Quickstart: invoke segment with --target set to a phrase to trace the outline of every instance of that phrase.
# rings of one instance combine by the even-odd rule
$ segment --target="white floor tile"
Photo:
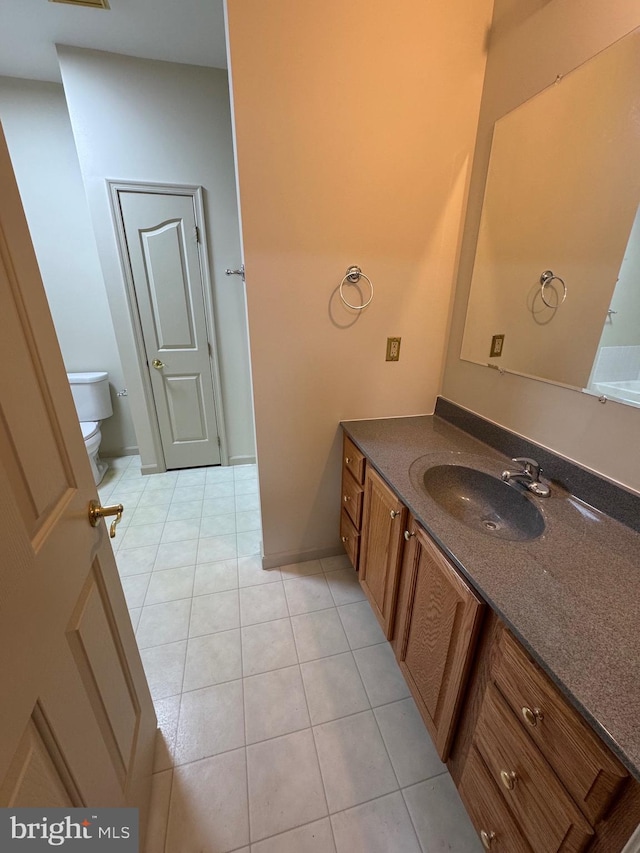
[[[320,560],[310,560],[286,565],[280,567],[280,571],[282,575],[282,580],[292,579],[315,574],[320,574],[322,571],[322,566]]]
[[[334,602],[323,573],[284,581],[284,585],[290,614],[294,615],[334,607]]]
[[[326,572],[336,571],[340,569],[345,569],[352,568],[351,562],[346,554],[342,554],[337,556],[321,559],[322,568]]]
[[[174,491],[174,487],[172,487],[167,489],[168,488],[149,490],[145,490],[139,498],[137,506],[140,507],[169,506],[171,502]]]
[[[264,584],[282,580],[281,572],[278,568],[270,569],[262,569],[262,559],[258,554],[251,556],[238,558],[239,587],[245,587]]]
[[[145,605],[150,605],[164,602],[192,597],[195,567],[182,567],[154,572],[150,577],[150,581],[146,592]]]
[[[237,557],[236,534],[229,534],[217,536],[201,538],[198,540],[197,563],[220,561],[235,558]]]
[[[128,576],[121,579],[123,589],[128,608],[136,608],[141,607],[144,603],[151,574],[140,574]]]
[[[200,526],[200,537],[211,537],[223,535],[236,534],[236,516],[234,512],[228,514],[208,516],[202,518]]]
[[[137,629],[142,608],[138,607],[139,608],[128,608],[134,633]]]
[[[265,840],[252,845],[252,853],[336,853],[331,825],[328,817]]]
[[[396,661],[392,648],[388,643],[384,643],[356,650],[353,652],[359,671],[372,706],[374,707],[406,698],[411,694]]]
[[[149,545],[155,545],[159,543],[162,535],[164,524],[159,523],[134,526],[130,526],[126,531],[120,542],[120,548],[128,549],[133,548],[138,548]]]
[[[238,680],[212,686],[182,694],[175,750],[175,765],[184,764],[244,746],[245,741],[242,681]]]
[[[300,662],[309,661],[341,653],[349,650],[349,645],[336,608],[324,610],[293,616],[291,620]]]
[[[257,480],[257,465],[252,463],[252,464],[234,466],[232,468],[235,481],[242,480]]]
[[[175,768],[167,834],[166,853],[231,853],[249,842],[249,831],[245,751],[241,749],[181,767]],[[152,853],[160,853],[164,848],[158,848]]]
[[[172,504],[167,509],[167,518],[173,521],[189,519],[199,519],[202,515],[203,502],[200,500],[190,500]]]
[[[261,555],[262,551],[262,537],[260,529],[246,532],[239,532],[236,537],[237,543],[237,551],[238,557]]]
[[[181,693],[187,645],[186,640],[141,650],[141,656],[143,665],[153,700],[161,699]]]
[[[302,664],[301,667],[312,724],[316,725],[366,710],[370,707],[369,702],[351,652],[329,657]]]
[[[190,502],[203,500],[205,491],[205,485],[185,486],[178,485],[175,489],[172,496],[172,503],[177,504],[184,501]]]
[[[202,512],[203,518],[210,516],[230,514],[235,512],[235,499],[232,495],[228,497],[214,498],[209,498],[204,500],[202,506]]]
[[[286,600],[282,583],[274,583],[242,588],[240,590],[240,603],[241,621],[243,626],[282,618],[288,615]]]
[[[149,572],[153,569],[158,549],[157,545],[131,549],[119,549],[116,560],[119,573],[122,577]]]
[[[200,534],[200,519],[181,519],[179,520],[170,520],[165,523],[161,538],[162,543],[178,542],[186,540],[190,540],[198,538]]]
[[[298,662],[291,624],[288,618],[248,626],[241,629],[243,664],[244,677],[292,665]]]
[[[247,744],[250,744],[287,734],[309,727],[310,723],[299,666],[284,668],[246,678],[244,684],[245,720]]]
[[[239,512],[234,515],[236,515],[237,531],[240,532],[257,530],[261,530],[261,518],[259,510],[252,510],[245,512]]]
[[[367,600],[338,607],[338,612],[351,648],[355,649],[386,642],[384,634]]]
[[[189,691],[225,682],[242,678],[242,668],[240,630],[234,629],[213,634],[189,639],[186,658],[183,691]]]
[[[154,570],[159,570],[194,565],[196,562],[198,543],[198,539],[183,541],[159,545],[154,566]]]
[[[129,515],[130,521],[130,526],[136,526],[157,523],[164,523],[167,519],[169,512],[169,506],[159,506],[155,507],[147,507],[137,508]],[[125,509],[122,521],[124,522],[128,514]]]
[[[211,563],[202,563],[196,566],[193,594],[196,596],[235,589],[238,587],[238,571],[236,559]]]
[[[464,808],[450,775],[447,773],[403,790],[403,795],[421,844],[424,853],[440,853],[443,849],[455,853],[480,853],[483,849],[479,838]]]
[[[170,643],[184,639],[188,636],[191,599],[182,600],[174,601],[143,607],[136,635],[138,644],[141,649]]]
[[[208,484],[218,482],[226,482],[234,480],[234,468],[230,466],[210,466],[206,470],[205,482]]]
[[[331,821],[336,841],[337,853],[415,853],[421,853],[421,849],[406,807],[400,792],[397,792],[331,816]],[[443,851],[450,848],[442,847]]]
[[[334,601],[337,606],[364,600],[366,597],[359,583],[357,574],[353,568],[346,568],[339,570],[325,573],[326,580],[329,585]]]
[[[154,764],[154,774],[172,768],[174,763],[173,759],[178,722],[181,695],[176,695],[163,699],[155,699],[154,704],[158,725],[156,737]]]
[[[313,729],[330,813],[341,811],[398,789],[398,784],[372,712],[365,712],[323,724]]]
[[[185,486],[204,485],[206,478],[206,473],[205,469],[193,469],[179,472],[177,479],[177,485],[181,487]]]
[[[238,593],[235,589],[228,591],[195,597],[193,601],[189,633],[190,637],[200,636],[240,627],[240,617],[238,599]]]
[[[204,495],[204,499],[216,499],[220,498],[233,497],[235,493],[234,482],[232,481],[223,481],[216,483],[209,483],[205,486]]]
[[[235,510],[238,512],[244,512],[254,510],[260,510],[260,502],[258,492],[251,494],[240,494],[236,493],[235,498]]]
[[[413,699],[410,698],[376,708],[374,712],[384,741],[401,788],[403,788],[446,772],[446,765],[441,762]]]
[[[236,480],[235,485],[235,492],[236,496],[249,495],[258,495],[258,484],[256,479],[247,479],[245,480]]]
[[[247,747],[250,823],[252,841],[257,841],[318,819],[327,816],[327,808],[311,730],[308,729]]]

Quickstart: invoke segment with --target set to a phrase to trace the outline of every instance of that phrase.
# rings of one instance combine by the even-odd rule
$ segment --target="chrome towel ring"
[[[563,304],[567,296],[567,287],[563,279],[555,274],[550,270],[546,270],[541,274],[540,279],[541,291],[540,295],[543,302],[547,307],[554,309]],[[545,297],[545,288],[555,280],[558,281],[562,285],[563,291],[562,298],[555,304],[548,303]]]
[[[374,292],[374,287],[372,282],[368,276],[362,272],[360,267],[353,265],[347,269],[346,273],[341,282],[339,288],[339,295],[344,304],[350,308],[356,310],[361,310],[369,305],[373,298]],[[359,305],[350,304],[344,296],[343,287],[347,281],[352,284],[356,284],[362,278],[366,279],[370,289],[370,296],[366,301]]]

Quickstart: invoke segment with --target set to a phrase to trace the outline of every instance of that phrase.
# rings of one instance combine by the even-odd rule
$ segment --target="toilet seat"
[[[83,439],[85,443],[96,434],[99,430],[100,422],[96,421],[88,421],[86,422],[80,422],[82,433]]]

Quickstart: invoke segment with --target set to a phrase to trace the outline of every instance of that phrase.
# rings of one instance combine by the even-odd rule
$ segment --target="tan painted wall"
[[[637,437],[640,424],[640,411],[617,403],[600,404],[596,397],[522,377],[505,375],[459,359],[493,125],[496,120],[553,82],[559,73],[563,75],[640,25],[640,7],[635,0],[613,0],[605,5],[598,0],[569,3],[564,0],[496,0],[494,29],[491,36],[477,144],[443,386],[443,396],[636,490],[640,490],[640,456],[637,452]]]
[[[492,2],[402,0],[391,7],[381,0],[228,0],[230,62],[235,122],[264,538],[266,564],[333,551],[338,543],[340,456],[339,420],[430,413],[439,389],[453,279],[484,69],[484,43]],[[335,291],[350,264],[358,264],[375,284],[375,300],[358,316],[343,306]],[[402,336],[400,362],[385,363],[386,337]]]

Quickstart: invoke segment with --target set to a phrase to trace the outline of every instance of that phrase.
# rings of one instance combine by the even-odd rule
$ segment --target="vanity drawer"
[[[496,853],[534,853],[523,836],[496,788],[476,748],[472,747],[466,760],[459,787],[459,792],[474,825],[478,831],[483,847]]]
[[[594,831],[522,727],[510,707],[495,686],[489,682],[486,690],[475,733],[474,742],[504,800],[531,847],[538,853],[578,853],[586,848]]]
[[[494,681],[518,718],[522,726],[538,747],[590,822],[594,825],[605,811],[628,774],[626,770],[600,741],[581,717],[567,702],[545,673],[533,662],[515,639],[505,630],[500,643],[500,653],[497,657],[492,675]]]
[[[349,438],[345,434],[343,446],[343,468],[350,471],[357,483],[364,485],[365,469],[365,457],[358,449]]]
[[[342,485],[342,503],[343,509],[347,512],[356,528],[360,531],[361,523],[364,488],[358,484],[347,470],[343,470]]]
[[[359,554],[360,536],[349,516],[344,508],[341,512],[340,529],[340,535],[347,554],[354,568],[358,570],[358,560]]]

